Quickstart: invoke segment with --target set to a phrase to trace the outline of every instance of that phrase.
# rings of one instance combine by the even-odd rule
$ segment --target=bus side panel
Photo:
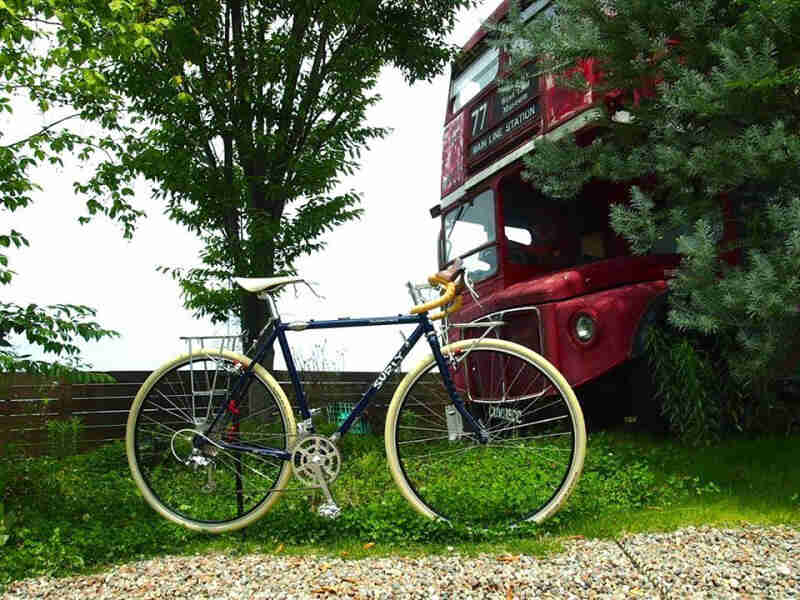
[[[591,106],[595,99],[595,95],[591,89],[584,92],[565,89],[557,86],[557,76],[549,75],[543,78],[544,94],[543,92],[544,116],[543,130],[547,131],[551,130],[581,111]],[[566,72],[567,76],[581,70],[587,82],[591,85],[597,81],[596,61],[592,58],[580,62],[578,66]]]
[[[554,337],[545,336],[548,353],[572,386],[578,386],[598,377],[631,357],[634,338],[640,321],[653,298],[664,292],[667,287],[666,282],[662,280],[624,286],[555,303],[552,321]],[[574,320],[581,311],[589,315],[597,322],[597,330],[593,339],[585,344],[578,341],[574,334]]]
[[[464,132],[464,110],[445,126],[443,139],[442,175],[441,180],[441,196],[444,197],[464,183],[465,179]]]

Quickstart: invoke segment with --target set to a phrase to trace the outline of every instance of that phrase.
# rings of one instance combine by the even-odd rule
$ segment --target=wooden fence
[[[10,443],[14,451],[33,456],[48,452],[57,438],[58,425],[64,425],[74,417],[81,420],[79,450],[84,451],[106,442],[124,439],[129,408],[139,388],[150,373],[149,371],[118,371],[107,373],[115,379],[115,383],[71,384],[22,375],[4,376],[0,381],[0,454],[6,453]],[[341,409],[341,403],[356,403],[362,394],[377,377],[377,373],[359,372],[309,372],[301,374],[310,406],[324,409],[319,419],[328,421],[334,409]],[[396,374],[382,387],[363,417],[371,431],[381,434],[387,408],[397,383],[404,374]],[[273,372],[293,405],[296,406],[295,395],[286,372]],[[441,385],[436,377],[434,385]]]

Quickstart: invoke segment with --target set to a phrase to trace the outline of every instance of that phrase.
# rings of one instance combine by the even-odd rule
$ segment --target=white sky
[[[154,271],[157,266],[195,266],[201,243],[162,214],[160,202],[151,199],[145,186],[138,187],[134,204],[147,212],[131,242],[122,239],[120,227],[100,217],[84,227],[76,221],[85,211],[83,198],[73,195],[72,181],[88,177],[77,164],[65,162],[65,169],[43,168],[31,173],[43,189],[28,208],[3,214],[3,232],[12,227],[26,234],[32,245],[20,251],[9,250],[10,265],[17,273],[11,285],[0,288],[4,300],[21,304],[74,303],[97,308],[97,322],[120,333],[120,338],[82,344],[84,358],[98,370],[151,370],[186,348],[179,336],[226,334],[228,328],[196,320],[182,305],[177,284],[170,277]],[[388,70],[382,74],[376,91],[384,98],[369,114],[369,124],[394,128],[387,138],[373,142],[363,156],[360,172],[342,182],[342,188],[362,192],[363,219],[338,228],[326,236],[327,251],[297,261],[298,273],[314,283],[324,300],[317,299],[302,285],[281,295],[278,305],[283,319],[383,316],[408,312],[411,302],[404,283],[409,280],[420,282],[436,270],[436,239],[439,224],[427,212],[440,199],[441,140],[448,85],[447,71],[432,82],[408,86],[398,72]],[[324,345],[327,364],[316,363],[318,367],[351,370],[381,370],[402,342],[397,325],[368,328],[292,333],[288,337],[296,359],[309,361],[315,346]],[[46,120],[20,106],[13,118],[0,121],[5,145],[31,133]],[[462,15],[452,41],[462,45],[500,2],[484,0],[479,7]],[[429,351],[423,340],[402,366],[406,369]]]

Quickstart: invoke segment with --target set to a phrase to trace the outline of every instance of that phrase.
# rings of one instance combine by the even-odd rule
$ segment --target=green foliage
[[[754,207],[741,203],[742,225],[751,244],[744,245],[742,266],[730,268],[721,259],[708,223],[698,219],[695,231],[678,239],[679,251],[684,254],[684,265],[671,285],[674,296],[669,320],[680,329],[712,334],[727,342],[722,348],[730,373],[741,383],[764,394],[764,386],[774,375],[786,374],[791,368],[785,360],[798,350],[798,340],[793,333],[800,325],[798,302],[800,294],[800,198],[794,197],[785,201],[775,197],[762,197]]]
[[[651,198],[644,194],[639,187],[635,186],[631,189],[631,199],[630,206],[620,204],[612,205],[610,209],[610,221],[615,231],[626,231],[631,244],[631,250],[636,254],[645,254],[652,248],[659,236],[654,210],[655,206]]]
[[[182,5],[179,11],[165,5],[154,6],[150,14],[170,19],[175,25],[158,38],[150,37],[149,53],[111,55],[102,75],[110,87],[126,95],[128,116],[123,133],[109,148],[94,176],[77,188],[93,197],[117,193],[138,176],[150,181],[170,218],[196,234],[205,243],[198,266],[186,270],[160,267],[178,281],[187,307],[216,321],[227,320],[232,311],[242,316],[244,329],[254,336],[267,322],[263,307],[228,285],[231,276],[264,276],[291,272],[298,257],[324,249],[324,233],[361,215],[358,192],[338,190],[341,177],[355,173],[362,149],[389,130],[365,125],[366,113],[380,98],[373,92],[380,70],[386,66],[400,67],[409,81],[430,78],[444,66],[453,52],[445,41],[454,24],[456,10],[473,2],[464,0],[429,3],[296,0],[271,2],[205,0]]]
[[[417,516],[395,488],[385,462],[382,440],[374,436],[347,436],[342,440],[343,472],[332,489],[344,511],[335,522],[318,517],[313,510],[322,494],[290,490],[260,522],[247,529],[246,542],[237,534],[215,537],[194,533],[164,520],[145,504],[131,480],[122,443],[114,443],[85,454],[58,459],[47,457],[28,459],[15,454],[0,460],[0,482],[5,481],[6,515],[14,513],[14,522],[3,535],[10,535],[0,555],[0,583],[43,574],[62,575],[164,554],[186,554],[204,551],[269,552],[284,543],[287,551],[337,553],[345,547],[352,558],[370,540],[381,553],[405,553],[411,548],[427,553],[444,551],[446,545],[458,546],[460,552],[519,550],[534,540],[558,540],[560,536],[612,536],[627,531],[660,529],[707,522],[739,523],[744,518],[765,522],[798,522],[797,499],[800,470],[795,458],[800,448],[796,437],[740,440],[698,451],[687,448],[685,444],[607,433],[591,436],[583,475],[565,509],[541,526],[528,525],[512,532],[460,530]]]
[[[97,323],[87,319],[96,313],[91,307],[63,304],[43,306],[32,304],[24,307],[11,303],[0,303],[0,374],[19,372],[55,377],[62,377],[71,381],[105,381],[109,378],[100,374],[92,374],[82,371],[90,366],[80,360],[80,349],[75,343],[76,337],[88,341],[117,336],[116,332],[104,329]],[[37,346],[57,359],[41,360],[19,352],[7,340],[10,333],[23,336],[29,344]]]
[[[59,166],[64,152],[87,158],[96,149],[110,149],[111,131],[117,129],[117,113],[124,107],[125,99],[109,83],[103,72],[107,54],[133,55],[153,52],[140,42],[164,31],[169,24],[167,19],[149,17],[150,0],[113,1],[110,6],[90,0],[5,0],[0,6],[0,112],[13,113],[13,103],[26,100],[42,111],[45,125],[33,128],[29,135],[16,140],[3,139],[0,148],[0,211],[15,212],[32,203],[32,193],[41,189],[33,178],[34,169],[45,166]],[[87,367],[80,359],[74,339],[93,340],[116,335],[89,320],[96,313],[89,307],[63,304],[18,306],[12,303],[0,302],[0,373],[24,371],[52,376],[82,377],[81,370]],[[126,190],[121,188],[106,197],[90,199],[87,207],[90,214],[103,213],[123,224],[126,236],[131,234],[135,220],[141,213],[125,201]],[[23,248],[30,244],[21,231],[0,231],[0,285],[10,285],[14,275],[4,248]],[[50,357],[45,360],[36,360],[14,348],[8,336],[16,333]],[[84,121],[95,121],[102,133],[89,135]]]
[[[563,198],[575,197],[587,181],[594,178],[632,184],[630,205],[612,207],[611,226],[629,241],[634,252],[646,253],[658,239],[679,231],[678,250],[683,259],[671,286],[669,323],[686,334],[699,357],[704,351],[692,341],[713,335],[726,372],[733,376],[741,389],[764,400],[770,379],[793,370],[786,357],[797,356],[800,314],[798,310],[800,201],[800,105],[798,101],[800,18],[800,4],[794,0],[699,0],[677,3],[666,0],[617,0],[611,4],[588,0],[560,0],[552,18],[522,23],[518,17],[497,27],[500,44],[512,48],[512,68],[523,78],[522,63],[536,57],[539,72],[553,74],[562,86],[581,89],[589,87],[581,69],[570,71],[579,61],[593,60],[603,77],[590,86],[598,99],[597,135],[592,143],[581,147],[571,139],[543,142],[526,161],[526,175],[548,194]]]
[[[64,420],[50,420],[46,423],[47,445],[50,456],[61,458],[77,454],[80,440],[84,430],[84,426],[82,420],[78,417],[74,417]]]
[[[133,0],[121,3],[117,11],[90,0],[5,0],[5,10],[0,11],[0,108],[13,114],[12,99],[24,95],[47,116],[61,108],[59,115],[27,137],[0,145],[0,208],[11,211],[25,207],[31,202],[30,193],[40,188],[30,177],[29,170],[41,165],[61,165],[60,155],[67,152],[85,156],[96,149],[109,148],[110,137],[87,134],[79,120],[94,121],[108,129],[116,129],[117,112],[124,107],[124,97],[110,85],[103,71],[109,54],[133,55],[152,52],[137,48],[136,41],[160,34],[171,24],[165,18],[150,18],[150,0]],[[126,235],[130,235],[138,212],[116,195],[110,204],[103,198],[96,198],[89,208],[91,213],[102,212],[120,221],[125,227]],[[16,245],[28,243],[20,233],[12,232],[10,237]],[[71,115],[63,116],[63,108],[72,108]],[[0,236],[0,245],[9,246],[2,241],[6,236]]]
[[[709,346],[709,340],[691,339],[672,329],[651,328],[647,337],[647,356],[657,388],[656,402],[660,403],[663,416],[667,419],[671,430],[682,440],[694,445],[706,444],[718,440],[726,427],[739,424],[741,412],[741,401],[736,402],[737,396],[736,388],[725,375],[725,367]]]
[[[0,493],[0,547],[4,547],[10,539],[13,522],[13,516],[5,513],[4,504],[2,500],[2,496]],[[0,492],[2,492],[3,487],[0,487]]]

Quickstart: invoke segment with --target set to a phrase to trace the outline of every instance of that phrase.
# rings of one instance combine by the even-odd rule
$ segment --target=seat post
[[[266,300],[269,310],[270,308],[271,318],[274,319],[280,320],[280,316],[275,298],[273,297],[272,293],[264,291],[257,296],[262,299]]]

